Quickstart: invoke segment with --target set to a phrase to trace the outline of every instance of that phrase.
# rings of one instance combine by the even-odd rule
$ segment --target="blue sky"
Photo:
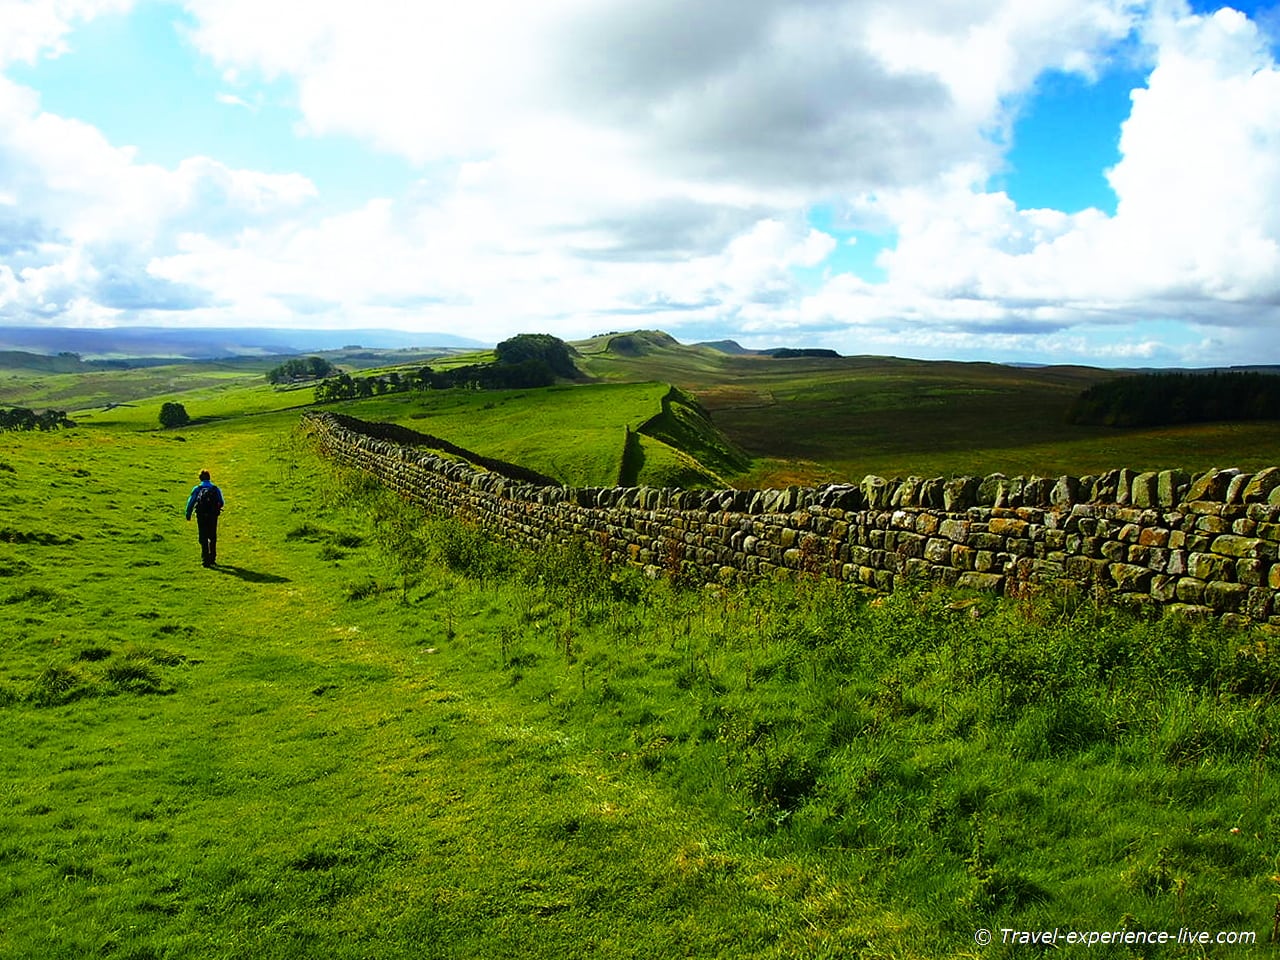
[[[1187,4],[1178,0],[955,0],[826,0],[622,0],[420,4],[411,10],[389,0],[321,7],[292,0],[80,0],[7,0],[0,12],[0,324],[389,327],[494,340],[531,329],[574,338],[626,325],[663,328],[683,340],[733,338],[749,346],[811,345],[855,353],[1121,366],[1280,362],[1280,13],[1276,4]]]

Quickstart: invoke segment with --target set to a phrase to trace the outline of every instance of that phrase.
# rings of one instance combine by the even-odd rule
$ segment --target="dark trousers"
[[[216,563],[217,527],[218,519],[217,515],[204,515],[196,514],[198,533],[202,556],[202,562],[206,567]]]

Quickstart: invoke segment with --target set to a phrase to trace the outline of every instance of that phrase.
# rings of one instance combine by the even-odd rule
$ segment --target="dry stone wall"
[[[870,475],[859,484],[765,490],[687,490],[638,487],[576,488],[531,483],[374,436],[379,426],[321,413],[304,418],[325,454],[338,462],[369,472],[389,487],[435,514],[461,517],[510,542],[534,547],[577,540],[593,543],[613,559],[639,565],[652,575],[670,572],[717,582],[820,574],[888,592],[902,581],[928,581],[1019,596],[1052,587],[1094,590],[1134,608],[1163,608],[1234,623],[1280,623],[1280,467],[1249,473],[1235,470],[1136,472],[1119,468],[1100,476],[1044,478],[1004,477],[888,480]]]

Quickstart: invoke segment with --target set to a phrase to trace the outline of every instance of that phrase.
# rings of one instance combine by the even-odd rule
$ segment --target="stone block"
[[[1217,611],[1238,612],[1246,600],[1249,590],[1247,586],[1240,584],[1216,580],[1205,584],[1203,603]]]
[[[1228,489],[1231,481],[1240,471],[1234,469],[1224,470],[1211,469],[1193,478],[1185,499],[1189,501],[1209,501],[1221,503],[1225,502]]]
[[[1175,590],[1177,599],[1182,603],[1199,604],[1204,598],[1205,581],[1192,577],[1181,577],[1177,582]]]
[[[926,541],[924,552],[924,559],[931,563],[940,564],[950,564],[951,556],[953,545],[951,541],[939,538],[932,538]]]
[[[1128,548],[1125,561],[1131,564],[1136,564],[1150,567],[1149,558],[1151,552],[1150,548],[1145,547],[1135,544],[1131,544]]]
[[[992,506],[997,504],[998,499],[1002,500],[1007,496],[1005,486],[1008,477],[1000,473],[995,473],[982,478],[978,483],[976,493],[976,504],[984,506]]]
[[[1235,564],[1235,574],[1234,581],[1251,586],[1261,586],[1264,580],[1266,569],[1266,563],[1260,559],[1238,559]]]
[[[1246,503],[1265,503],[1272,491],[1280,487],[1280,467],[1269,467],[1253,475],[1242,491],[1242,500]]]
[[[1234,571],[1234,563],[1228,557],[1205,553],[1190,553],[1188,557],[1188,570],[1191,576],[1205,581],[1214,580],[1229,580]]]
[[[1177,505],[1189,480],[1189,475],[1181,470],[1167,470],[1157,473],[1157,503],[1163,507],[1171,507]]]
[[[1001,575],[990,573],[983,573],[972,571],[963,571],[957,578],[955,586],[962,589],[974,589],[998,593],[1002,591],[1005,578]]]
[[[1145,508],[1155,506],[1159,503],[1158,492],[1158,474],[1154,472],[1143,472],[1135,475],[1131,484],[1130,501],[1134,506]]]
[[[1100,552],[1103,557],[1112,561],[1123,561],[1127,559],[1128,550],[1127,545],[1119,541],[1111,540],[1105,540],[1101,545]]]
[[[1064,574],[1076,580],[1088,582],[1105,581],[1107,577],[1108,561],[1080,556],[1067,556],[1063,562],[1063,568]]]
[[[1253,474],[1241,473],[1233,477],[1229,483],[1225,501],[1230,504],[1239,504],[1244,502],[1244,492],[1248,484],[1252,480]]]
[[[1025,520],[1002,517],[993,517],[988,523],[988,531],[998,536],[1007,536],[1020,537],[1024,535],[1029,525]]]
[[[1263,621],[1270,615],[1275,606],[1276,599],[1270,590],[1258,586],[1250,589],[1244,605],[1244,612],[1252,618],[1258,621]]]
[[[1214,536],[1231,532],[1231,521],[1219,515],[1206,515],[1198,518],[1195,525],[1196,532],[1206,535]]]
[[[1126,467],[1116,471],[1116,489],[1114,502],[1119,505],[1127,505],[1131,503],[1131,489],[1135,472]]]
[[[1211,551],[1216,554],[1239,558],[1275,559],[1277,550],[1275,545],[1258,538],[1245,537],[1232,534],[1223,534],[1212,540]]]
[[[1138,536],[1138,543],[1143,546],[1152,547],[1164,547],[1169,545],[1170,535],[1170,531],[1160,527],[1147,527],[1141,529]]]
[[[971,525],[968,521],[953,519],[943,519],[940,524],[938,530],[939,535],[955,543],[965,543],[968,538]]]
[[[1176,598],[1176,590],[1177,578],[1166,573],[1153,576],[1149,589],[1152,597],[1164,604]]]
[[[860,485],[863,498],[867,504],[869,509],[882,509],[888,506],[891,493],[888,481],[881,477],[873,475],[867,475]]]
[[[922,507],[936,509],[944,507],[943,498],[944,479],[940,478],[932,478],[922,482],[920,487],[919,500]]]
[[[974,570],[977,551],[970,547],[962,544],[957,544],[953,546],[951,554],[951,564],[958,569],[965,570]]]
[[[974,476],[950,479],[943,484],[943,508],[949,512],[959,512],[976,505],[979,481]]]
[[[1132,593],[1147,592],[1154,573],[1149,568],[1134,564],[1117,562],[1110,565],[1109,573],[1116,585],[1117,589],[1124,593]]]
[[[1059,507],[1077,503],[1081,498],[1080,483],[1075,477],[1063,476],[1057,479],[1049,493],[1049,503]]]
[[[931,573],[932,567],[927,561],[917,558],[913,558],[905,561],[902,568],[902,574],[906,579],[919,582],[925,580],[932,579]]]
[[[1276,591],[1280,591],[1280,563],[1273,563],[1270,567],[1267,574],[1265,582],[1268,588]]]

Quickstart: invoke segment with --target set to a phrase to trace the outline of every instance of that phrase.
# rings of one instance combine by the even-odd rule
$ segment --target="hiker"
[[[209,470],[202,470],[199,475],[200,483],[193,488],[186,505],[186,518],[189,522],[194,511],[197,519],[198,533],[202,556],[202,564],[205,568],[216,566],[217,523],[219,514],[224,504],[224,498],[219,488],[212,484]]]

